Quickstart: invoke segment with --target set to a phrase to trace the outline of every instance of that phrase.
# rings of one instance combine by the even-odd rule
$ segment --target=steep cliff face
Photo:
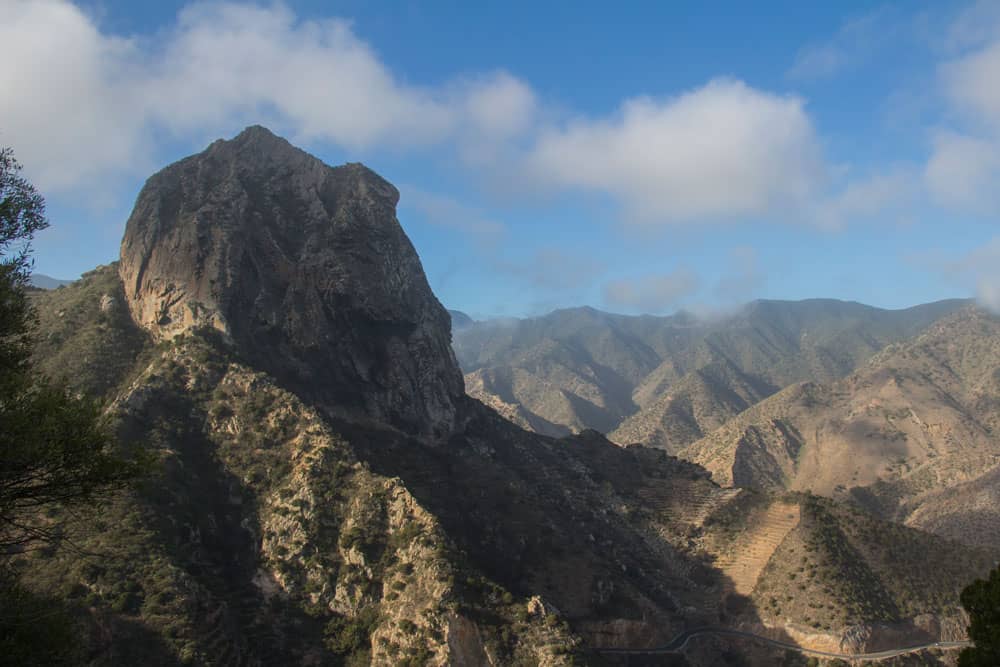
[[[122,240],[120,270],[128,306],[137,323],[162,340],[199,327],[212,327],[224,333],[244,358],[346,415],[391,424],[409,433],[438,439],[450,434],[464,383],[450,347],[450,317],[431,292],[416,253],[395,217],[398,190],[360,163],[332,168],[260,127],[250,127],[231,141],[216,141],[203,152],[169,166],[150,178],[140,193]]]

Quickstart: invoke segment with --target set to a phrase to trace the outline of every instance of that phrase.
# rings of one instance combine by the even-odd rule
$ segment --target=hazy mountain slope
[[[98,514],[80,517],[73,540],[80,550],[26,552],[14,564],[26,585],[70,600],[88,633],[93,664],[281,665],[286,664],[565,664],[596,659],[590,647],[661,645],[683,630],[712,623],[764,627],[754,604],[732,595],[735,572],[749,592],[783,540],[756,525],[765,502],[716,486],[702,468],[655,449],[617,446],[592,431],[558,440],[524,431],[461,392],[459,369],[446,344],[450,318],[433,296],[393,213],[392,187],[358,164],[334,169],[299,154],[262,128],[252,128],[230,142],[220,142],[149,180],[126,230],[119,270],[124,286],[116,286],[108,268],[54,294],[81,315],[73,326],[93,336],[54,338],[45,355],[69,355],[75,347],[112,354],[102,345],[142,333],[131,361],[109,365],[79,364],[78,386],[108,387],[107,414],[124,444],[148,449],[160,463],[148,480]],[[953,621],[956,588],[984,571],[982,553],[959,548],[943,579],[927,585],[941,597],[919,597],[891,618],[904,624],[911,614],[928,614],[945,626]],[[772,664],[767,649],[736,657],[723,639],[680,664]],[[759,550],[738,551],[721,569],[712,565],[727,544],[757,530]],[[131,317],[100,318],[104,292],[122,294]],[[865,549],[892,551],[897,539],[874,530],[858,538]],[[831,601],[845,621],[867,621],[847,612],[856,595]],[[67,326],[59,315],[42,319],[43,339]],[[879,570],[878,585],[891,590],[900,574]],[[37,296],[40,310],[59,313],[52,295]],[[304,283],[298,265],[328,272]],[[335,340],[337,358],[311,346]],[[275,303],[295,307],[275,321]],[[836,638],[850,629],[834,622],[828,632]],[[850,576],[838,560],[829,576]],[[395,280],[404,280],[408,291],[400,296]]]
[[[488,403],[513,402],[545,421],[574,431],[592,427],[607,433],[624,415],[636,411],[631,396],[632,388],[660,362],[658,332],[653,328],[634,325],[637,319],[607,314],[588,308],[559,310],[540,318],[507,322],[480,322],[453,335],[456,355],[466,374],[470,394]],[[513,369],[519,371],[507,394],[491,394],[492,377],[514,378]]]
[[[977,544],[985,538],[957,521],[948,525],[934,517],[939,511],[946,517],[949,507],[960,515],[959,488],[976,495],[983,488],[970,482],[1000,464],[1000,444],[997,440],[997,376],[1000,371],[1000,320],[971,306],[940,320],[912,341],[891,346],[849,377],[828,385],[809,383],[795,385],[754,406],[681,453],[708,468],[719,483],[810,490],[829,495],[853,490],[855,496],[876,510]],[[981,519],[1000,527],[1000,507],[981,498],[975,505]],[[947,504],[936,499],[939,494],[952,487]]]
[[[452,330],[464,329],[474,324],[474,320],[470,316],[463,312],[449,309],[448,313],[451,319]]]
[[[746,374],[726,359],[722,358],[692,371],[667,387],[661,395],[643,409],[624,420],[609,436],[612,441],[623,443],[641,443],[662,448],[673,453],[722,425],[726,421],[774,392],[774,387]]]
[[[30,286],[40,289],[50,290],[55,289],[61,286],[72,284],[75,281],[69,280],[57,279],[43,274],[33,273],[30,277],[29,282]]]
[[[477,398],[506,418],[521,427],[541,434],[559,437],[584,429],[582,422],[576,415],[573,404],[567,393],[541,381],[535,376],[520,369],[494,369],[490,368],[468,374],[465,379],[467,393]],[[539,416],[538,411],[555,416],[561,421],[558,425]],[[599,410],[596,405],[591,410]]]
[[[534,319],[478,323],[455,334],[453,344],[471,395],[491,405],[510,405],[511,414],[521,407],[540,421],[576,432],[586,427],[613,433],[616,442],[637,442],[673,451],[694,441],[760,398],[794,382],[806,380],[825,381],[841,378],[886,345],[912,336],[938,318],[968,303],[957,299],[890,312],[851,302],[816,299],[797,302],[757,301],[728,316],[710,321],[683,314],[666,317],[612,315],[588,308],[560,310]],[[515,368],[519,379],[504,386],[508,393],[491,392],[492,377],[513,378]]]

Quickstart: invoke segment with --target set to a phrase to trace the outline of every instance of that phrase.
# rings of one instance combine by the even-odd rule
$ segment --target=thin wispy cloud
[[[982,46],[995,40],[1000,28],[1000,4],[993,0],[978,0],[968,4],[947,24],[943,33],[941,44],[946,50],[959,51]],[[937,32],[941,33],[939,26]]]
[[[918,191],[920,176],[918,167],[909,166],[890,166],[873,173],[846,180],[840,188],[819,202],[812,212],[811,219],[821,227],[837,231],[851,223],[898,224],[908,219],[919,197]]]
[[[861,65],[870,59],[899,33],[902,16],[886,6],[850,19],[843,23],[834,35],[825,41],[807,45],[800,50],[786,75],[791,79],[798,81],[815,81],[829,78]]]
[[[1000,90],[996,83],[1000,80],[1000,11],[992,11],[993,20],[986,20],[979,4],[968,11],[983,20],[975,31],[975,40],[970,37],[969,13],[961,14],[950,33],[966,35],[971,48],[962,51],[940,66],[938,73],[941,93],[955,120],[949,127],[937,127],[932,134],[932,149],[924,174],[928,190],[939,204],[960,210],[989,214],[1000,213],[1000,195],[996,184],[1000,181]]]
[[[685,299],[695,294],[700,287],[700,280],[694,272],[687,268],[678,268],[666,274],[641,276],[633,279],[618,279],[610,281],[604,285],[603,292],[604,302],[612,308],[649,313],[661,313],[674,309]]]
[[[910,263],[923,269],[941,275],[944,279],[969,289],[976,297],[980,305],[996,313],[1000,313],[1000,236],[996,236],[986,243],[968,252],[958,255],[950,255],[939,252],[932,252],[908,258]]]
[[[553,292],[564,291],[583,291],[607,270],[606,264],[600,260],[586,254],[579,254],[561,247],[545,246],[519,257],[501,256],[494,257],[491,261],[493,267],[497,272],[533,289]]]

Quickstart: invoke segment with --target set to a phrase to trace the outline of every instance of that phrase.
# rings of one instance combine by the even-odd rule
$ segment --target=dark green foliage
[[[42,516],[43,512],[70,505],[90,505],[99,497],[127,483],[139,473],[138,459],[113,452],[98,406],[35,373],[30,360],[31,339],[36,319],[24,291],[30,264],[28,254],[34,233],[47,227],[42,198],[20,174],[20,166],[7,148],[0,150],[0,326],[0,555],[13,553],[39,541],[53,543],[61,536],[60,524]]]
[[[818,562],[818,570],[822,580],[829,581],[837,597],[846,604],[851,618],[861,621],[896,621],[901,615],[891,593],[850,541],[842,528],[840,520],[822,499],[807,495],[802,505],[803,517],[811,528],[805,550]]]
[[[41,373],[65,383],[71,390],[101,399],[111,399],[124,384],[136,378],[130,376],[141,357],[153,351],[151,339],[131,320],[116,262],[88,272],[71,285],[54,290],[31,292],[32,302],[37,311],[39,331],[32,345],[32,364]]]
[[[32,383],[25,377],[21,382],[6,383],[7,388],[14,390],[0,398],[0,462],[0,553],[10,553],[37,541],[53,542],[59,538],[61,524],[41,517],[40,512],[48,508],[70,505],[86,505],[115,489],[122,487],[137,475],[140,468],[137,457],[127,460],[112,452],[107,427],[101,420],[99,407],[87,399],[73,397],[62,387],[43,380]]]
[[[346,657],[368,651],[371,642],[370,637],[379,620],[378,608],[374,607],[366,607],[353,617],[337,616],[327,623],[324,632],[325,643],[330,650],[337,654]]]
[[[960,667],[994,667],[1000,664],[1000,568],[995,568],[985,580],[978,579],[964,589],[961,595],[961,601],[970,617],[969,636],[976,646],[963,650],[960,656],[959,663]]]
[[[77,638],[79,634],[78,622],[60,601],[36,595],[5,576],[0,581],[0,666],[23,667],[52,667],[80,665],[81,656]]]
[[[20,167],[8,149],[0,149],[0,560],[0,664],[23,665],[79,665],[80,628],[62,601],[42,597],[22,585],[13,573],[11,557],[34,548],[53,555],[65,536],[69,518],[75,518],[74,509],[91,508],[135,479],[143,467],[143,456],[125,455],[114,446],[99,406],[40,374],[30,359],[38,320],[25,290],[30,266],[30,242],[35,232],[47,227],[42,198],[20,174]],[[114,602],[124,610],[136,604],[126,597]],[[78,598],[86,593],[84,589],[72,591]]]
[[[18,372],[26,371],[30,349],[29,335],[33,321],[32,314],[24,289],[29,277],[30,261],[29,257],[30,243],[35,233],[48,227],[43,199],[20,174],[21,167],[9,149],[4,148],[0,150],[0,382],[6,383]]]

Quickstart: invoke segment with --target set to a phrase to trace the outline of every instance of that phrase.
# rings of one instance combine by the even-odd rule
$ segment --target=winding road
[[[945,649],[955,649],[964,648],[972,645],[971,641],[941,641],[885,650],[876,652],[855,654],[829,652],[805,648],[794,644],[738,630],[708,626],[682,632],[664,646],[641,649],[618,649],[614,648],[596,649],[599,653],[611,655],[650,655],[682,652],[692,638],[702,635],[728,636],[752,639],[768,645],[798,652],[808,656],[853,660],[880,660],[932,648]]]

